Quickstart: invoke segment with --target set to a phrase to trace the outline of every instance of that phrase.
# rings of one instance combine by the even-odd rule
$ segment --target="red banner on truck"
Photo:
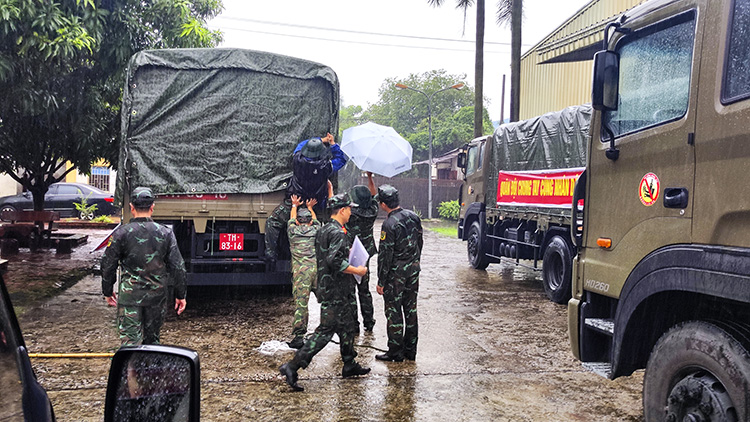
[[[570,168],[564,169],[516,172],[506,172],[500,171],[498,176],[497,205],[550,207],[551,208],[571,208],[574,187],[577,180],[585,168]]]

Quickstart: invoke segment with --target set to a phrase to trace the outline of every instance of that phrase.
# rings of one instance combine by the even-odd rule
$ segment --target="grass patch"
[[[428,229],[438,233],[438,234],[450,237],[457,238],[457,227],[454,225],[449,227],[445,226],[441,226],[429,227]]]

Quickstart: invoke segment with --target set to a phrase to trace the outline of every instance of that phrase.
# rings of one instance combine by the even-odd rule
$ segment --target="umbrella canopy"
[[[341,148],[361,170],[368,171],[388,177],[392,177],[395,175],[411,169],[412,149],[411,145],[391,127],[369,122],[364,124],[344,130],[341,144]]]

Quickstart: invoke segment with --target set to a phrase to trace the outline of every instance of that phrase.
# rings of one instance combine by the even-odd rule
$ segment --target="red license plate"
[[[242,251],[244,248],[244,234],[240,233],[220,233],[220,250],[235,251]]]

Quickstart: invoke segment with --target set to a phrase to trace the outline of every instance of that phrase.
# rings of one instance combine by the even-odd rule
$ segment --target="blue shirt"
[[[346,163],[348,159],[337,143],[329,147],[332,155],[331,161],[332,167],[334,173],[338,171],[343,168]],[[297,146],[294,151],[295,154],[303,148],[309,140],[309,139],[300,142]],[[310,138],[313,139],[321,139],[319,138]]]

